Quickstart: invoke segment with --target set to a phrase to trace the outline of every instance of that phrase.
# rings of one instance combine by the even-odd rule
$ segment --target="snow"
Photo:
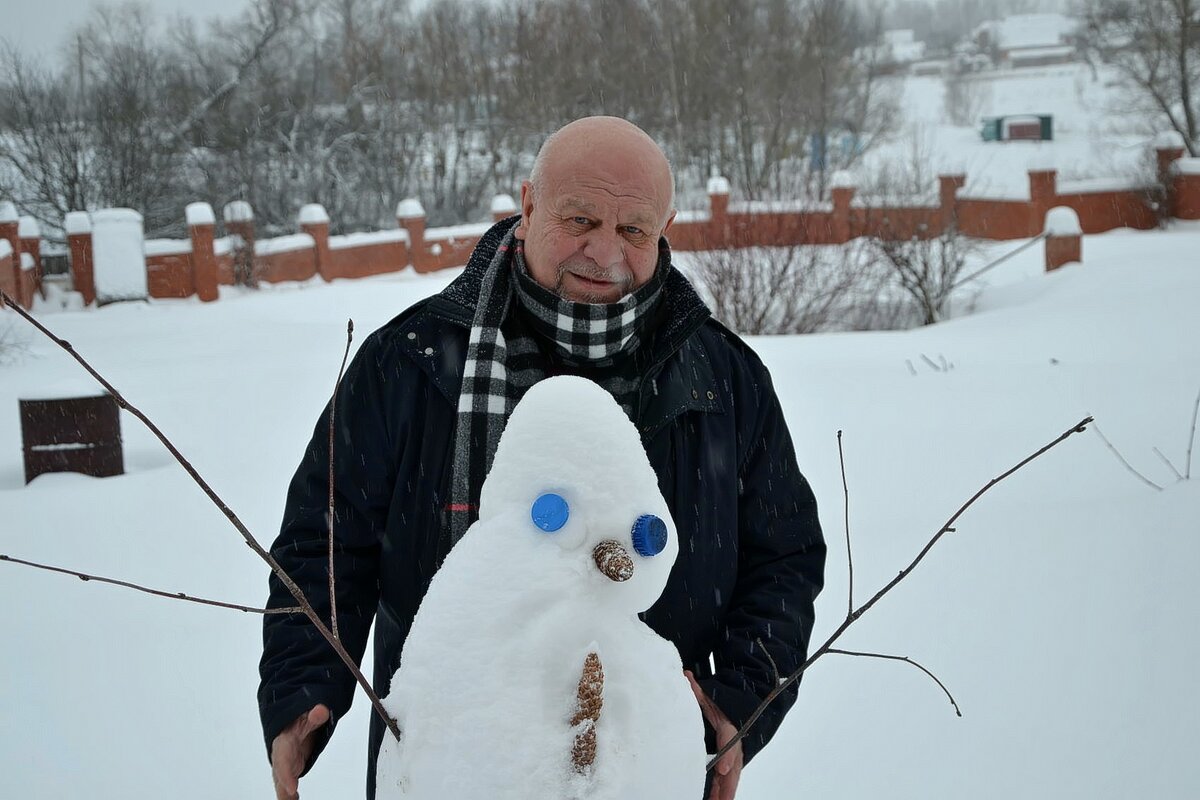
[[[995,44],[1002,50],[1040,47],[1058,45],[1075,32],[1079,25],[1077,21],[1062,14],[1052,13],[1024,14],[1010,16],[1001,21],[988,23],[980,27],[989,29],[993,36]]]
[[[147,295],[147,276],[144,256],[142,216],[134,210],[117,208],[99,210],[92,213],[92,240],[94,279],[97,296],[101,303],[133,299],[145,299]]]
[[[1046,216],[1044,230],[1049,236],[1061,237],[1078,236],[1082,235],[1082,229],[1078,215],[1074,210],[1068,207],[1061,206],[1050,209]]]
[[[306,249],[311,249],[315,247],[315,242],[312,236],[305,233],[299,233],[268,239],[256,240],[254,246],[255,256],[267,256],[280,253]]]
[[[215,216],[211,205],[206,202],[194,202],[187,205],[185,209],[185,218],[188,226],[215,225]]]
[[[491,213],[496,214],[510,214],[517,213],[519,209],[513,197],[507,194],[498,194],[493,199],[491,205]]]
[[[1136,177],[1110,177],[1079,180],[1057,181],[1058,195],[1132,191],[1143,190],[1147,188],[1146,183]]]
[[[335,236],[330,236],[329,245],[331,249],[341,249],[366,245],[397,242],[409,243],[409,236],[407,230],[399,229],[370,232],[359,232]]]
[[[223,218],[226,223],[235,222],[249,222],[254,220],[254,215],[252,207],[247,201],[232,201],[226,204],[223,209]]]
[[[847,582],[836,430],[844,430],[857,601],[862,601],[901,569],[949,515],[982,485],[1089,413],[1132,464],[1166,488],[1156,492],[1129,475],[1093,432],[1074,437],[992,490],[967,512],[911,578],[853,626],[842,646],[911,656],[935,672],[955,695],[965,716],[957,719],[935,685],[908,665],[828,656],[815,663],[780,734],[743,774],[738,800],[771,800],[796,794],[821,798],[1188,797],[1199,783],[1200,693],[1195,691],[1200,549],[1200,479],[1177,483],[1152,447],[1183,467],[1194,398],[1200,386],[1199,225],[1178,224],[1163,232],[1116,231],[1084,239],[1085,262],[1043,275],[1041,247],[1032,247],[988,273],[973,314],[921,330],[751,339],[773,376],[802,466],[816,493],[830,548],[826,588],[818,603],[814,642],[824,641],[845,615]],[[0,649],[0,797],[200,798],[272,796],[254,696],[262,634],[258,617],[163,600],[0,563],[0,607],[7,609],[7,647]],[[421,277],[409,271],[367,279],[224,290],[221,303],[163,300],[48,315],[44,322],[91,360],[161,426],[266,545],[278,529],[285,488],[325,403],[341,357],[347,315],[366,333],[457,277],[451,269]],[[127,475],[101,480],[59,473],[23,485],[17,414],[0,414],[0,553],[252,605],[265,599],[266,573],[236,533],[134,418],[122,414]],[[368,708],[360,697],[300,791],[307,798],[361,797]],[[35,337],[27,359],[0,368],[0,408],[64,380],[90,382],[66,353]],[[1012,249],[1012,243],[991,243],[978,256],[977,266]],[[932,370],[920,356],[951,363],[950,371]],[[195,769],[197,752],[222,769]]]
[[[1155,149],[1185,149],[1185,142],[1183,136],[1178,131],[1172,130],[1164,130],[1157,135],[1154,140],[1154,145]]]
[[[144,243],[144,252],[147,257],[152,256],[175,255],[190,254],[192,250],[192,243],[190,239],[146,239]]]
[[[857,185],[853,174],[847,170],[836,170],[831,177],[829,183],[830,189],[845,188],[853,188]]]
[[[713,176],[708,179],[706,190],[708,195],[729,195],[731,190],[730,184],[728,180],[721,176]]]
[[[225,255],[243,246],[245,241],[239,235],[229,235],[227,236],[218,238],[214,240],[213,249],[215,255]]]
[[[19,219],[18,236],[21,238],[39,238],[41,234],[39,225],[36,219],[30,216],[21,216]]]
[[[708,210],[678,210],[674,220],[675,223],[701,223],[711,221],[711,212]]]
[[[799,199],[801,200],[778,200],[746,201],[729,204],[728,213],[755,214],[792,213],[811,211],[832,211],[832,203]]]
[[[448,240],[463,239],[482,236],[494,223],[488,222],[482,222],[426,229],[425,240],[439,239]]]
[[[532,387],[514,411],[502,437],[480,501],[480,517],[451,552],[423,600],[385,704],[405,734],[399,745],[389,738],[379,758],[379,799],[467,797],[512,798],[626,798],[701,797],[704,775],[703,723],[676,650],[637,618],[661,595],[679,548],[675,528],[635,427],[605,389],[582,379],[560,375]],[[575,732],[569,725],[585,655],[597,652],[603,668],[603,697],[593,772],[577,777],[569,761]],[[667,530],[665,550],[646,557],[635,551],[630,532],[640,516],[650,514],[664,520]],[[633,563],[632,576],[621,582],[602,574],[592,557],[595,547],[619,542]],[[564,524],[550,533],[534,524],[530,514],[536,500],[549,492],[565,500],[569,513]]]
[[[67,213],[64,218],[64,228],[65,232],[68,236],[73,235],[90,233],[92,229],[90,215],[84,211],[73,211]]]
[[[32,254],[28,252],[23,251],[20,256],[20,265],[22,269],[28,270],[36,268],[36,263]]]
[[[12,255],[12,247],[10,241],[7,239],[0,239],[0,259],[6,258]]]
[[[19,218],[17,210],[14,204],[10,201],[0,201],[0,224],[18,222]]]
[[[406,198],[399,202],[396,209],[396,217],[401,220],[421,218],[425,217],[425,211],[420,201],[414,198]]]
[[[1057,45],[1055,46],[1043,46],[1024,48],[1011,52],[1009,58],[1015,66],[1019,66],[1020,61],[1037,59],[1049,57],[1061,57],[1070,55],[1076,52],[1076,48],[1072,45]]]
[[[313,225],[328,224],[330,220],[326,211],[321,204],[312,203],[302,206],[298,214],[298,225]]]
[[[1195,157],[1177,159],[1173,164],[1175,171],[1180,174],[1193,176],[1200,175],[1200,158]]]

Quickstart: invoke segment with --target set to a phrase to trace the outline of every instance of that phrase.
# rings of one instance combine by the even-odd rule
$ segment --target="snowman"
[[[529,389],[510,417],[482,489],[479,519],[452,550],[432,582],[409,633],[384,706],[402,730],[400,742],[386,734],[378,759],[377,798],[481,799],[552,798],[701,798],[706,764],[701,711],[685,677],[677,650],[637,618],[661,595],[678,551],[677,533],[635,428],[607,391],[580,377],[550,377]]]

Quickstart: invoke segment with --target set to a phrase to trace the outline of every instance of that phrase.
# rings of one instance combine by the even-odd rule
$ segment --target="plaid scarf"
[[[501,329],[516,295],[536,333],[554,343],[556,353],[570,366],[598,369],[612,364],[622,354],[632,353],[642,340],[643,330],[663,294],[662,289],[669,270],[669,250],[664,239],[660,241],[658,264],[650,281],[613,304],[586,304],[567,301],[536,283],[525,266],[523,244],[510,230],[503,238],[485,272],[470,331],[456,421],[449,511],[450,546],[454,546],[478,516],[479,493],[509,415],[526,390],[545,377],[545,369],[534,360],[518,371],[509,368],[513,356],[537,352],[537,343],[523,336],[507,342]],[[632,417],[638,382],[612,375],[598,380]]]

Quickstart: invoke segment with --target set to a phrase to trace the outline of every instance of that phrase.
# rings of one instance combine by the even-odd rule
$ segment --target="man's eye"
[[[590,223],[590,220],[586,217],[580,216],[576,216],[572,218],[573,222],[580,225],[586,225]]]
[[[635,226],[626,226],[626,232],[634,236],[640,236],[645,235],[645,232],[641,229]]]

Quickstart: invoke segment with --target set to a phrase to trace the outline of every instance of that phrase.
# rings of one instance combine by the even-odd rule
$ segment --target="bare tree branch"
[[[956,714],[960,719],[963,715],[956,701],[944,684],[929,670],[914,660],[907,657],[867,652],[852,651],[830,648],[826,653],[899,661],[907,663],[919,669],[937,683],[949,700],[954,708]]]
[[[1152,488],[1158,491],[1162,491],[1163,487],[1149,479],[1131,465],[1101,431],[1097,425],[1094,425],[1094,431],[1101,439],[1107,447],[1124,466],[1130,472],[1141,481]]]
[[[239,518],[218,495],[159,428],[139,409],[131,404],[66,341],[56,336],[16,303],[8,294],[0,290],[0,308],[4,304],[11,306],[16,312],[70,355],[112,395],[120,407],[132,413],[156,436],[209,498],[234,526],[247,544],[270,568],[299,604],[304,614],[332,647],[353,675],[390,731],[399,740],[400,732],[397,723],[384,709],[379,698],[353,659],[320,618],[303,592],[268,551],[264,549]]]
[[[839,429],[837,433],[838,446],[844,497],[844,514],[848,567],[849,581],[847,615],[851,614],[853,610],[854,582],[854,576],[849,523],[849,499],[845,468],[845,462],[842,444],[843,431]]]
[[[1191,476],[1192,456],[1194,442],[1196,437],[1197,417],[1200,412],[1200,394],[1199,392],[1194,406],[1188,445],[1185,478],[1190,480]]]
[[[1164,463],[1172,472],[1176,477],[1177,480],[1184,480],[1184,476],[1180,473],[1173,463],[1165,456],[1158,447],[1153,447],[1152,450]]]
[[[171,592],[155,589],[124,581],[85,573],[30,561],[3,554],[0,554],[0,561],[19,564],[47,571],[74,576],[85,582],[91,581],[125,587],[156,596],[246,612],[266,615],[303,613],[303,609],[298,606],[269,609],[251,607],[208,599],[190,596],[181,592]]]
[[[329,481],[328,504],[328,583],[329,589],[331,630],[334,638],[340,640],[337,617],[336,588],[334,556],[334,524],[335,516],[334,463],[336,404],[353,337],[353,322],[350,318],[347,327],[347,339],[344,353],[330,403],[329,422],[329,448],[328,465]]]
[[[902,581],[908,577],[946,533],[953,532],[955,523],[970,507],[995,486],[1073,435],[1084,431],[1095,420],[1090,416],[1083,419],[1042,447],[984,485],[953,514],[932,537],[908,566],[876,593],[865,603],[849,615],[820,647],[797,669],[776,686],[763,700],[738,731],[709,761],[708,768],[712,768],[720,758],[740,741],[770,704],[800,678],[809,667],[832,649],[834,643],[860,618]]]

